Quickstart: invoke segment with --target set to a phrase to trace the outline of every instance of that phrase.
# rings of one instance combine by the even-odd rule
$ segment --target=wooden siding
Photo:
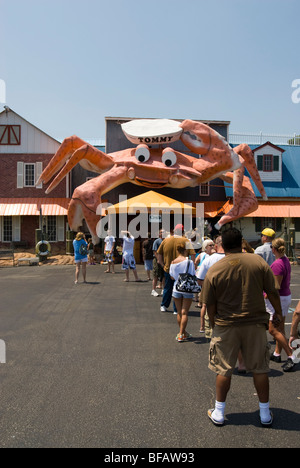
[[[0,114],[0,125],[21,125],[21,145],[0,145],[0,153],[18,154],[19,153],[42,154],[54,154],[61,144],[33,125],[11,110],[7,112],[5,111]]]
[[[256,150],[254,150],[255,159],[257,166],[258,164],[258,160],[257,162],[258,156],[268,155],[277,156],[278,156],[279,160],[279,170],[277,171],[273,171],[269,172],[261,171],[259,169],[259,172],[262,182],[282,182],[282,151],[279,150],[270,145],[266,145],[263,147],[259,148]]]

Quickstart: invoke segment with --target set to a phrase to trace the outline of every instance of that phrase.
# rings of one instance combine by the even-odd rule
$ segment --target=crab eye
[[[168,151],[164,151],[162,157],[162,162],[168,167],[174,166],[176,164],[177,160],[176,154],[172,151],[170,150],[166,150]]]
[[[149,148],[145,145],[139,145],[136,149],[135,156],[138,162],[144,163],[145,162],[149,160],[150,156],[150,152]]]

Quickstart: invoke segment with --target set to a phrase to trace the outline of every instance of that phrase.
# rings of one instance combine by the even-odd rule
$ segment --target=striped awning
[[[67,215],[68,206],[71,199],[65,198],[0,198],[0,216],[38,216],[42,213],[43,216],[62,216]]]

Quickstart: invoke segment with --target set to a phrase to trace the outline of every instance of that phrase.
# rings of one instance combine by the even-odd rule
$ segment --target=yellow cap
[[[275,232],[274,230],[270,228],[267,228],[262,231],[262,235],[264,235],[268,237],[274,237],[276,233]]]

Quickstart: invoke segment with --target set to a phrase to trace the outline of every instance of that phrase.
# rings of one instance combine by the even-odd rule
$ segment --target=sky
[[[230,121],[230,133],[239,132],[286,134],[300,133],[300,82],[300,25],[300,0],[161,0],[0,0],[0,82],[6,105],[30,122],[58,140],[75,134],[84,139],[105,138],[105,117],[123,117],[216,120]]]

